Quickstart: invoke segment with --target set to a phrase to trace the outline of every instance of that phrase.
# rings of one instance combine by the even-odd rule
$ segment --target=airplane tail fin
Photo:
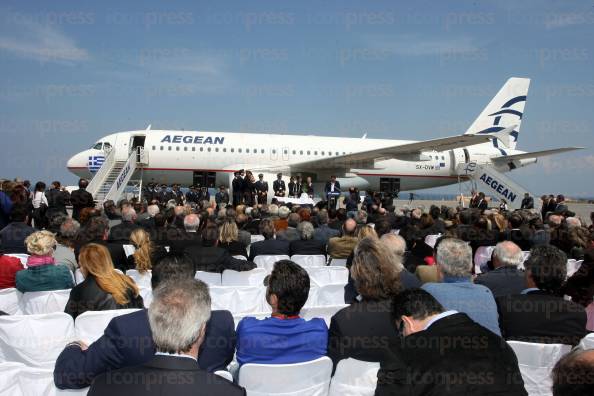
[[[515,149],[519,135],[521,123],[523,116],[525,103],[531,79],[514,77],[509,79],[471,125],[464,134],[494,134],[504,131],[509,135],[509,139],[493,139],[492,143],[497,148],[501,142],[506,148]]]

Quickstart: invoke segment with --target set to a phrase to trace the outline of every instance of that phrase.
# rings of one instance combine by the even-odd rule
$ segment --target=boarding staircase
[[[101,167],[90,182],[86,190],[93,195],[95,201],[101,204],[109,199],[117,203],[121,198],[127,186],[131,183],[140,189],[141,187],[141,175],[139,180],[133,180],[133,177],[138,169],[142,174],[142,165],[148,164],[147,157],[143,147],[136,147],[130,154],[127,160],[124,161],[115,159],[115,150],[107,151],[105,161]]]

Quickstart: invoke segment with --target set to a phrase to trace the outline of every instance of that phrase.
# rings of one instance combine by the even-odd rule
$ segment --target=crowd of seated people
[[[279,203],[229,206],[204,200],[196,203],[120,201],[104,203],[102,208],[81,207],[75,221],[61,210],[58,188],[54,184],[53,201],[58,202],[40,231],[28,227],[28,215],[16,201],[5,219],[8,238],[1,236],[0,287],[15,287],[23,292],[72,288],[66,311],[75,317],[87,311],[144,306],[138,283],[117,271],[136,270],[140,275],[149,273],[153,290],[169,277],[180,285],[190,283],[196,271],[220,273],[226,270],[249,271],[256,268],[256,257],[264,255],[325,255],[329,263],[345,261],[350,274],[345,289],[345,307],[332,316],[329,327],[320,319],[304,320],[300,315],[311,285],[307,272],[292,260],[277,261],[263,286],[273,314],[265,319],[245,317],[236,328],[228,311],[212,311],[193,343],[169,349],[170,353],[197,355],[198,367],[207,372],[223,369],[236,357],[237,363],[296,363],[329,355],[335,368],[345,358],[381,363],[377,394],[407,393],[426,394],[439,385],[439,376],[427,377],[423,387],[410,378],[451,369],[446,361],[477,362],[498,377],[494,388],[453,388],[451,394],[523,394],[517,361],[502,339],[575,345],[594,327],[594,247],[591,230],[562,202],[543,214],[530,209],[511,211],[476,207],[395,208],[391,202],[372,199],[361,202],[357,209],[310,207]],[[155,353],[163,353],[164,344],[153,338],[150,308],[112,319],[99,340],[89,346],[80,341],[67,346],[56,362],[55,383],[62,388],[87,387],[104,372],[134,366],[150,366]],[[425,342],[456,333],[462,337],[479,336],[487,340],[483,350],[449,350],[444,354],[431,348],[419,349],[419,340]],[[494,249],[486,266],[475,266],[475,253],[486,246]],[[568,259],[583,260],[579,269],[568,277]],[[26,268],[7,253],[29,253]],[[78,269],[86,279],[75,287],[72,275]],[[459,363],[453,373],[460,373],[466,366]],[[25,235],[10,230],[28,230]]]

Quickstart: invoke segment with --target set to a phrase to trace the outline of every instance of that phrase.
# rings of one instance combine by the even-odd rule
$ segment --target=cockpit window
[[[95,144],[92,148],[96,150],[100,150],[102,148],[102,144],[104,143],[101,142],[99,142]]]
[[[111,149],[111,144],[107,142],[105,142],[103,148],[104,150],[108,150]]]

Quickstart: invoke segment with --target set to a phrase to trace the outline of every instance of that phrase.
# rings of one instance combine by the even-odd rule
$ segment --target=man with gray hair
[[[291,241],[290,244],[290,255],[322,255],[326,256],[326,245],[321,241],[314,239],[314,228],[311,222],[307,221],[303,221],[297,225],[297,229],[296,229],[300,239]]]
[[[510,241],[505,241],[497,244],[492,253],[491,261],[494,269],[486,273],[480,274],[475,280],[475,284],[483,285],[490,289],[495,298],[502,296],[521,293],[526,287],[525,277],[523,271],[519,270],[518,266],[522,264],[524,260],[523,253],[519,246]]]
[[[327,210],[324,209],[319,211],[317,215],[318,222],[318,226],[314,232],[314,239],[318,240],[324,243],[324,245],[327,245],[329,239],[333,237],[339,237],[339,230],[333,229],[328,226],[329,218]]]
[[[296,213],[290,213],[287,220],[287,228],[278,232],[277,234],[277,238],[283,240],[289,241],[289,242],[301,239],[297,231],[297,227],[301,220],[300,214]],[[282,221],[282,215],[281,218]]]
[[[109,238],[108,238],[110,242],[118,242],[124,244],[129,244],[130,233],[140,226],[135,224],[137,217],[135,209],[129,205],[124,205],[121,212],[121,216],[122,222],[115,226],[110,229]]]
[[[74,273],[78,267],[78,264],[73,249],[75,245],[75,242],[80,226],[79,222],[71,218],[67,218],[61,225],[59,231],[56,236],[57,243],[53,255],[56,265],[66,265]]]
[[[246,395],[245,390],[225,379],[202,370],[197,363],[199,349],[205,337],[206,324],[211,316],[211,300],[207,285],[201,281],[192,279],[184,280],[177,279],[159,286],[154,292],[152,304],[148,310],[148,317],[151,331],[156,350],[155,357],[141,365],[109,371],[96,377],[92,384],[88,394],[112,396],[159,395],[165,394],[186,395],[204,394],[213,395]]]
[[[392,233],[388,233],[381,236],[380,240],[393,256],[392,263],[397,267],[400,274],[400,281],[404,289],[421,288],[421,282],[416,276],[408,271],[403,264],[404,263],[406,247],[406,241],[400,236]]]
[[[472,258],[472,250],[468,243],[456,238],[444,238],[435,245],[435,258],[438,275],[442,282],[438,283],[426,283],[421,287],[432,295],[447,309],[466,313],[473,320],[498,335],[502,335],[499,328],[497,308],[493,295],[487,287],[472,283],[471,271],[473,263]]]

